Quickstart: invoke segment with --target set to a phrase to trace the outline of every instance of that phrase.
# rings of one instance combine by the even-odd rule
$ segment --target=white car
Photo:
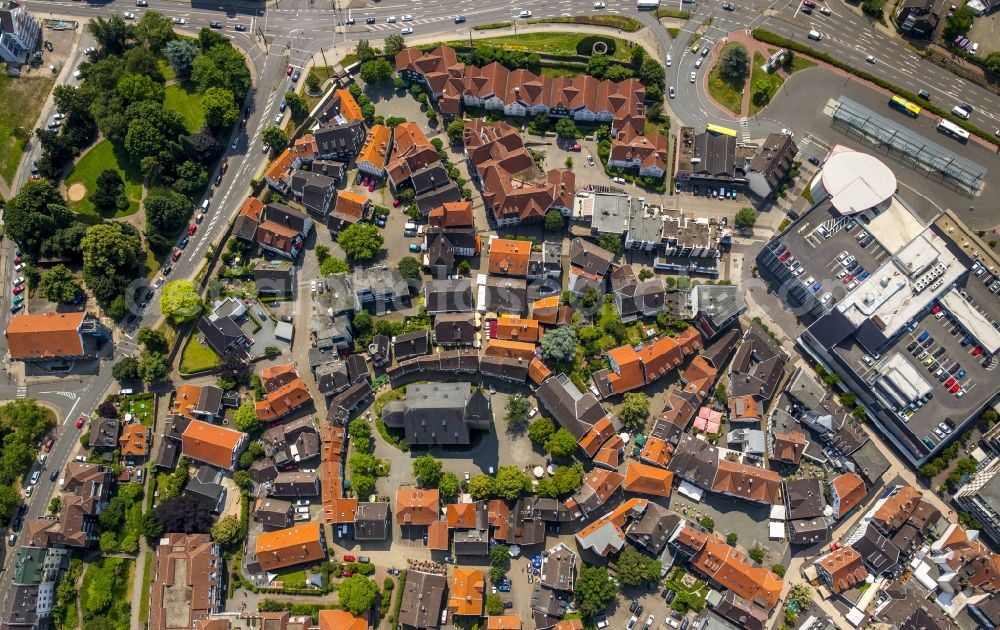
[[[389,16],[387,19],[387,23],[395,23],[397,20],[398,19],[394,16]]]
[[[520,11],[519,16],[521,18],[529,18],[532,16],[532,12],[529,10],[524,10]]]
[[[464,477],[465,481],[469,481],[471,477],[470,473],[466,471],[464,474]]]
[[[697,73],[693,71],[690,74],[690,81],[691,83],[695,83],[696,81],[696,77]]]
[[[597,9],[604,9],[606,6],[605,2],[598,1],[600,2],[594,2],[594,8]]]
[[[803,281],[802,281],[804,285],[809,286],[810,286],[815,282],[815,278],[813,276],[809,276]]]
[[[781,131],[782,136],[783,135],[790,136],[790,137],[795,135],[794,134],[791,130],[787,128],[783,128]]]
[[[827,7],[822,5],[819,9],[820,13],[827,16],[831,15],[831,10]]]
[[[132,12],[124,12],[123,17],[128,20],[132,20],[136,17],[134,13]]]
[[[19,286],[25,282],[25,281],[24,277],[16,277],[12,282],[12,286],[15,287]]]
[[[529,419],[533,418],[537,415],[538,411],[538,410],[537,406],[529,412],[528,417]]]
[[[409,27],[405,27],[401,29],[401,34],[404,35],[412,34],[413,32],[413,28]]]
[[[676,94],[676,89],[672,86],[670,87],[669,88],[669,96],[671,99],[675,98]]]
[[[866,62],[873,64],[876,62],[875,57],[872,55],[867,55],[866,58]]]
[[[173,19],[173,23],[179,25],[184,25],[187,23],[185,18],[175,17]]]
[[[699,57],[698,59],[697,57],[695,64],[695,68],[700,68],[703,62],[703,58]]]
[[[672,65],[672,58],[669,52],[666,56],[666,66],[669,67]]]
[[[625,184],[626,180],[622,177],[613,177],[613,182],[621,184]]]
[[[826,292],[821,299],[821,303],[823,304],[827,304],[832,298],[832,294],[830,292]]]
[[[590,166],[594,166],[595,164],[594,160],[592,156],[593,155],[588,154],[586,157],[587,161]]]
[[[405,14],[407,15],[403,15],[401,19],[405,22],[413,20],[413,16],[409,14]]]
[[[296,507],[297,506],[309,506],[312,502],[308,499],[300,499],[295,502]]]
[[[650,614],[647,619],[645,625],[646,628],[651,628],[655,620],[654,614]]]

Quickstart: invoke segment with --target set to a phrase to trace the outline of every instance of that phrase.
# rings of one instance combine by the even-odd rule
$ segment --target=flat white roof
[[[904,358],[901,353],[897,352],[884,361],[879,370],[879,380],[885,380],[892,384],[894,388],[903,398],[903,402],[907,403],[921,397],[930,392],[932,388],[915,366]]]
[[[894,196],[888,204],[873,218],[865,229],[891,254],[897,252],[917,237],[926,227],[913,213],[907,206]]]
[[[890,199],[897,189],[896,177],[886,165],[874,156],[838,146],[833,151],[824,164],[821,173],[821,181],[825,190],[829,193],[833,206],[842,214],[853,214],[867,210]]]
[[[1000,347],[1000,332],[995,329],[987,318],[971,304],[964,299],[959,292],[953,289],[942,296],[941,301],[945,308],[955,316],[983,348],[988,353],[995,353]]]

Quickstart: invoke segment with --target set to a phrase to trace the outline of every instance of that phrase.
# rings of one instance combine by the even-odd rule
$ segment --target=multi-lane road
[[[430,0],[416,4],[390,0],[347,3],[327,0],[280,0],[264,4],[223,2],[217,7],[166,0],[149,0],[147,9],[120,0],[97,4],[76,1],[24,0],[30,10],[80,18],[153,10],[188,22],[181,29],[193,33],[218,19],[225,25],[224,31],[247,56],[254,76],[254,90],[246,105],[251,111],[246,131],[236,136],[236,149],[226,147],[229,170],[211,194],[209,211],[181,259],[173,265],[172,278],[195,276],[208,245],[218,243],[249,190],[249,180],[256,177],[264,161],[259,133],[277,114],[281,95],[291,87],[285,71],[286,65],[306,66],[320,50],[338,43],[368,39],[376,41],[405,27],[414,28],[414,36],[466,37],[473,25],[515,19],[521,10],[530,10],[535,18],[594,12],[592,0],[559,0],[543,3],[532,0],[513,0],[485,5],[477,0]],[[971,121],[988,130],[1000,126],[1000,98],[921,59],[899,41],[882,33],[839,0],[830,0],[831,16],[801,14],[799,0],[739,0],[735,11],[723,11],[721,0],[711,0],[694,4],[668,3],[693,14],[675,41],[650,14],[637,12],[634,2],[609,2],[605,11],[638,16],[656,37],[662,54],[672,58],[666,81],[677,88],[677,98],[668,102],[675,115],[685,124],[699,126],[709,122],[732,123],[732,117],[710,102],[700,81],[692,85],[687,78],[694,65],[693,55],[686,50],[691,34],[711,19],[701,41],[716,44],[733,31],[761,27],[803,42],[810,27],[822,32],[822,41],[809,41],[813,47],[850,62],[914,92],[926,88],[942,106],[964,101],[976,107]],[[90,413],[113,386],[111,360],[103,361],[98,374],[58,383],[18,384],[8,377],[0,379],[0,398],[35,397],[55,405],[62,413],[56,442],[48,459],[49,469],[64,466],[75,447],[79,432],[73,424],[80,413]],[[43,474],[30,504],[28,519],[44,514],[53,486]],[[134,307],[138,320],[131,329],[154,324],[160,319],[157,296],[143,312]],[[68,80],[81,58],[79,50],[93,44],[86,32],[59,80]],[[117,339],[114,358],[137,352],[133,338],[126,334]],[[0,576],[0,604],[6,609],[11,592],[10,570]],[[12,278],[9,246],[2,264],[5,284]],[[24,182],[32,155],[26,160],[12,189]],[[248,26],[246,33],[233,30],[236,22]],[[780,122],[761,120],[754,123],[772,127]],[[876,64],[865,64],[866,55],[875,55]],[[455,24],[456,15],[466,16],[465,24]],[[413,21],[401,21],[406,14],[413,14]],[[5,325],[8,314],[5,310],[0,325]]]

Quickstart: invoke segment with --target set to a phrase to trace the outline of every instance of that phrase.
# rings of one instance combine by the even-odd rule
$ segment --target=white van
[[[959,106],[955,106],[951,111],[951,113],[960,118],[964,120],[969,120],[969,112]]]
[[[74,79],[79,80],[83,77],[82,73],[80,70],[76,70],[73,74]]]
[[[808,36],[809,38],[818,41],[822,40],[821,39],[821,35],[818,31],[814,30],[810,30]]]
[[[210,201],[206,198],[201,205],[201,212],[206,214],[208,210],[210,205]]]

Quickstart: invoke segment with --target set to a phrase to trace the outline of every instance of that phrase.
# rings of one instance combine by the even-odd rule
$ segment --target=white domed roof
[[[821,180],[824,188],[830,195],[833,206],[842,214],[853,214],[867,210],[884,202],[892,196],[897,188],[896,176],[882,161],[871,155],[851,150],[845,150],[833,154],[824,163],[821,173]]]

